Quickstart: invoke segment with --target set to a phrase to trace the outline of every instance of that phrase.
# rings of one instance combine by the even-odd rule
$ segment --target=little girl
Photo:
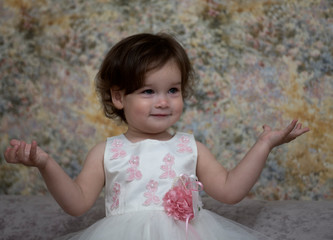
[[[124,134],[109,138],[90,149],[81,172],[74,181],[65,173],[55,160],[40,148],[34,140],[31,145],[19,140],[11,140],[4,154],[7,163],[19,163],[38,168],[50,192],[61,207],[70,215],[79,216],[91,208],[104,186],[106,217],[84,230],[65,237],[69,239],[174,239],[257,239],[260,234],[209,211],[202,208],[198,192],[203,189],[210,196],[224,203],[233,204],[242,200],[256,182],[272,149],[277,146],[291,141],[310,130],[294,120],[283,130],[273,130],[267,125],[263,125],[263,131],[254,145],[236,167],[230,171],[221,166],[205,146],[194,139],[193,135],[179,132],[173,135],[168,132],[169,128],[180,119],[183,109],[184,98],[190,94],[193,78],[192,66],[184,49],[174,38],[166,34],[137,34],[124,39],[114,46],[107,54],[96,77],[96,87],[101,99],[105,115],[110,118],[119,118],[127,124],[128,129]]]

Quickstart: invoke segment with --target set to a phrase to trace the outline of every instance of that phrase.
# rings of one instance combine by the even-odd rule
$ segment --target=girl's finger
[[[308,128],[303,128],[299,127],[301,128],[296,128],[295,131],[294,131],[290,134],[292,137],[294,139],[311,130]]]
[[[36,160],[37,152],[37,145],[36,141],[32,141],[30,151],[29,158],[31,161],[35,161]]]
[[[18,149],[17,155],[18,159],[22,160],[20,161],[25,160],[25,151],[26,143],[23,141],[21,141],[21,142]]]
[[[293,120],[287,127],[285,130],[285,135],[288,135],[289,134],[294,130],[298,120]]]
[[[10,157],[10,152],[11,148],[9,147],[7,147],[4,153],[5,160],[8,162],[11,160]]]
[[[298,136],[299,136],[311,130],[308,128],[302,128],[298,130],[297,135]]]
[[[20,141],[16,139],[12,139],[10,142],[11,145],[14,146],[18,145],[19,146],[21,142]]]
[[[8,147],[5,153],[5,157],[7,162],[11,163],[15,163],[17,162],[16,157],[18,146],[16,145],[13,147]]]
[[[270,131],[271,130],[271,126],[270,128],[269,126],[265,124],[264,126],[263,124],[263,130],[266,131]]]

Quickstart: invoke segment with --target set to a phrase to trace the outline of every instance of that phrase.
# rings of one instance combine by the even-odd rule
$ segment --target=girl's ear
[[[112,101],[113,105],[118,109],[123,109],[124,90],[119,90],[119,88],[115,87],[114,87],[110,89]]]

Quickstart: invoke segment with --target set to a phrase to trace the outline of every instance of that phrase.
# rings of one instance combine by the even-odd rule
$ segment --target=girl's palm
[[[264,132],[260,135],[259,140],[264,142],[268,144],[270,148],[271,149],[275,147],[291,141],[295,139],[305,133],[309,131],[309,128],[302,128],[302,124],[301,123],[297,123],[297,120],[293,120],[285,129],[281,130],[273,130],[267,125],[263,125]]]
[[[32,141],[32,143],[31,144],[27,144],[23,141],[22,141],[14,139],[10,141],[11,147],[7,148],[4,154],[5,158],[8,163],[19,163],[28,166],[32,166],[40,168],[44,168],[46,164],[48,157],[49,157],[47,153],[45,153],[42,149],[38,147],[36,141]]]

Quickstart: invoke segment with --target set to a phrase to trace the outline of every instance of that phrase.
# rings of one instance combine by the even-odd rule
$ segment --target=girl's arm
[[[283,130],[273,131],[269,126],[264,125],[264,131],[259,137],[257,141],[237,166],[229,172],[217,162],[215,158],[205,146],[198,142],[198,159],[197,174],[199,179],[202,183],[207,194],[222,202],[233,204],[242,200],[248,193],[258,179],[270,152],[273,148],[279,145],[290,142],[299,136],[310,130],[307,128],[303,128],[299,122],[297,125],[297,120],[293,120],[289,126]]]
[[[10,140],[11,147],[7,148],[4,154],[5,158],[8,163],[19,163],[28,166],[33,166],[38,168],[50,192],[58,203],[68,214],[76,216],[81,215],[89,209],[93,205],[104,185],[104,172],[103,163],[105,143],[101,143],[97,145],[89,152],[81,172],[75,180],[71,179],[57,163],[57,162],[41,149],[34,140],[31,144],[27,144],[23,141],[15,140]]]

